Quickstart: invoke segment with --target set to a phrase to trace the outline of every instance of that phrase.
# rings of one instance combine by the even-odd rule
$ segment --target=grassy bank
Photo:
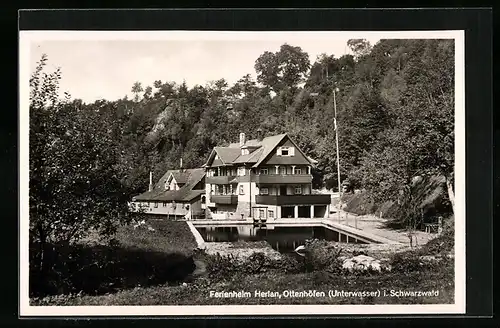
[[[387,257],[393,269],[389,272],[347,272],[341,268],[342,258],[356,255],[360,251],[343,249],[336,244],[324,241],[313,241],[309,244],[310,254],[304,258],[297,256],[285,256],[280,260],[269,258],[259,252],[245,259],[232,256],[216,255],[195,251],[196,244],[183,234],[185,222],[154,223],[150,224],[156,227],[154,232],[146,230],[124,230],[117,235],[125,243],[135,244],[149,252],[162,251],[168,255],[170,249],[182,252],[199,263],[205,263],[205,273],[194,279],[189,275],[183,280],[162,283],[158,282],[147,285],[124,286],[118,290],[98,295],[65,295],[33,299],[32,305],[212,305],[235,304],[435,304],[454,303],[454,278],[453,259],[446,257],[453,250],[453,232],[448,232],[421,248],[390,253],[373,252],[366,255]],[[279,298],[255,297],[255,290],[266,292],[271,291],[280,293],[290,290],[298,292],[312,290],[326,293],[313,297],[285,297]],[[376,296],[368,296],[328,297],[329,290],[352,292],[381,292]],[[237,298],[227,298],[213,297],[211,291],[218,292],[245,291],[250,293],[251,297]],[[439,294],[432,296],[411,295],[404,297],[391,296],[391,291],[418,291],[425,292],[437,290]],[[165,240],[161,235],[170,236],[170,240]],[[431,257],[425,261],[421,257]]]
[[[77,244],[69,245],[48,245],[44,253],[45,259],[44,268],[38,267],[36,259],[31,259],[30,263],[30,297],[41,297],[57,295],[83,294],[96,296],[141,286],[154,286],[164,284],[172,284],[184,280],[195,268],[192,256],[196,243],[186,223],[181,222],[149,221],[147,225],[135,228],[131,225],[120,227],[112,240],[100,240],[93,235]]]
[[[120,227],[115,237],[123,248],[138,248],[147,251],[155,251],[169,253],[179,253],[187,255],[192,255],[193,251],[197,246],[196,241],[185,221],[148,220],[147,224],[155,230],[151,231],[144,227],[135,229],[131,226]]]

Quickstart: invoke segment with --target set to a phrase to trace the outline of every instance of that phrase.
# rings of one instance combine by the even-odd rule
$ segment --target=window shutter
[[[280,146],[277,150],[277,155],[280,156],[282,155],[281,151],[281,147]]]
[[[289,152],[290,156],[294,156],[294,150],[295,148],[294,147],[290,147],[289,150]]]

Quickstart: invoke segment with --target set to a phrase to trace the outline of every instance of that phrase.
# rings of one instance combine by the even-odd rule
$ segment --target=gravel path
[[[374,215],[363,215],[357,216],[351,213],[341,211],[340,219],[340,223],[383,237],[389,239],[405,244],[409,245],[410,241],[408,234],[405,230],[395,230],[385,227],[386,219],[378,217]],[[416,231],[413,238],[413,245],[415,245],[415,239],[416,241],[416,245],[423,245],[438,235],[420,231]],[[329,219],[338,222],[338,214],[335,213],[330,215]],[[347,221],[345,220],[347,215]]]

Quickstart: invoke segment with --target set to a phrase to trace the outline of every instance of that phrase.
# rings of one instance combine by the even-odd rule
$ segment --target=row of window
[[[261,188],[259,188],[259,194],[262,195],[268,195],[269,193],[269,189],[265,187]],[[294,189],[294,194],[302,194],[302,187],[300,186],[295,186]]]
[[[259,212],[259,218],[261,218],[265,217],[265,213],[264,209],[260,209]],[[272,210],[268,210],[268,217],[270,218],[274,218],[274,211]]]
[[[269,168],[261,168],[259,172],[262,175],[268,175],[269,173]],[[293,170],[292,174],[298,175],[302,174],[302,169],[300,168],[293,168]],[[280,167],[279,170],[280,174],[285,175],[287,174],[287,168],[285,167]],[[276,174],[276,170],[272,169],[272,174]]]
[[[263,188],[259,188],[259,194],[262,195],[268,195],[269,193],[269,188],[265,187],[261,187]],[[303,190],[302,191],[302,186],[295,186],[294,189],[294,194],[302,194]],[[240,195],[244,195],[245,194],[244,185],[240,185],[238,190]],[[226,194],[233,194],[232,191],[232,189],[228,188],[226,188]],[[218,191],[220,194],[222,189],[223,192],[223,188],[220,188]],[[216,192],[214,191],[216,190],[212,189],[212,193]]]
[[[246,176],[246,171],[245,167],[238,167],[236,171],[229,169],[221,169],[220,172],[216,170],[209,171],[208,176],[231,176],[235,174],[235,172],[237,176]],[[279,171],[277,172],[275,168],[259,168],[259,174],[265,175],[270,174],[277,174],[277,173],[284,175],[288,174],[287,167],[283,166],[279,166],[278,169]],[[298,175],[307,173],[307,169],[304,173],[301,167],[292,167],[292,174]]]
[[[163,202],[162,205],[162,207],[166,207],[170,205],[174,210],[177,206],[177,205],[178,204],[174,203]],[[148,202],[146,206],[146,204],[141,204],[137,206],[139,207],[151,207],[151,202]],[[154,208],[158,208],[159,206],[159,202],[153,202],[153,206]],[[189,205],[185,205],[187,210],[189,207]]]

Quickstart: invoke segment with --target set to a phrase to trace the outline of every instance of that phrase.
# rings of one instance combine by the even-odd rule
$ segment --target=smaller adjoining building
[[[162,215],[166,219],[195,219],[204,218],[204,206],[201,204],[205,202],[205,168],[197,168],[193,169],[186,169],[168,170],[159,180],[156,184],[153,184],[153,178],[150,172],[149,190],[132,198],[130,205],[131,210],[137,212],[141,211],[146,214],[151,214]]]

